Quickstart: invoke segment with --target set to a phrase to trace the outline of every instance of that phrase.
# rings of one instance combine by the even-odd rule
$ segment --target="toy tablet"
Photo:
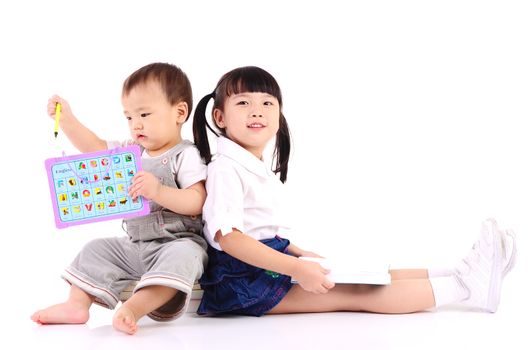
[[[55,223],[58,228],[64,228],[69,226],[119,218],[124,218],[145,215],[150,212],[148,201],[140,196],[133,200],[128,195],[128,187],[135,174],[141,169],[140,148],[135,145],[127,147],[116,148],[109,150],[57,158],[49,158],[45,162],[55,217]]]

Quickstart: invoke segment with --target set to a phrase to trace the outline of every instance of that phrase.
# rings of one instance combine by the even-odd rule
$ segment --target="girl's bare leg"
[[[428,270],[426,269],[396,269],[394,270],[390,270],[391,278],[392,280],[411,279],[428,279],[429,277]]]
[[[293,286],[281,302],[268,313],[272,314],[346,311],[361,311],[379,313],[395,314],[410,313],[424,310],[435,306],[435,300],[429,279],[406,279],[404,280],[394,280],[391,285],[384,286],[343,284],[337,285],[325,294],[316,294],[307,292],[297,285]]]
[[[164,305],[174,297],[178,291],[172,288],[163,286],[149,286],[139,290],[130,297],[116,312],[113,318],[113,327],[117,330],[129,334],[133,334],[137,332],[137,322],[140,318]]]
[[[67,301],[59,304],[53,305],[45,309],[40,310],[34,313],[30,318],[35,322],[41,324],[83,324],[87,322],[89,318],[89,309],[93,302],[94,298],[76,286],[72,285],[70,291],[69,297]]]

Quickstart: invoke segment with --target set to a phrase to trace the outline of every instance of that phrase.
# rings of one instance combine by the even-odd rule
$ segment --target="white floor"
[[[268,1],[251,6],[249,1],[165,1],[162,8],[139,1],[91,1],[89,6],[53,1],[1,1],[0,24],[2,55],[0,90],[3,116],[1,190],[2,239],[0,301],[0,349],[172,349],[334,349],[528,349],[525,321],[528,309],[526,284],[528,241],[528,180],[526,127],[528,80],[526,37],[528,30],[526,2],[470,1],[305,1]],[[63,134],[52,138],[53,123],[46,115],[46,99],[56,92],[67,98],[79,119],[104,139],[123,140],[129,136],[120,103],[121,81],[134,70],[153,61],[173,62],[188,72],[197,99],[209,92],[222,73],[241,65],[258,65],[270,71],[282,85],[286,114],[295,142],[287,180],[291,205],[292,243],[323,255],[337,249],[353,257],[357,251],[380,256],[392,264],[413,267],[450,267],[466,254],[477,236],[480,220],[493,215],[504,228],[514,227],[519,240],[519,264],[504,283],[501,306],[496,314],[448,310],[396,316],[353,313],[216,318],[202,318],[191,314],[170,324],[141,320],[138,334],[129,337],[111,329],[112,311],[94,307],[87,326],[38,326],[28,319],[35,310],[64,299],[68,289],[58,276],[84,244],[94,238],[123,234],[119,220],[57,230],[53,222],[51,200],[43,164],[46,158],[78,153]],[[226,48],[227,35],[216,41],[216,34],[236,33],[236,44]],[[252,19],[257,13],[263,24],[242,29],[240,24]],[[183,137],[192,139],[191,121],[184,126]],[[186,35],[174,35],[184,27]],[[32,80],[21,79],[21,72]]]
[[[520,318],[526,314],[527,306],[524,296],[526,288],[522,287],[524,267],[518,266],[504,282],[501,305],[497,313],[490,314],[451,308],[408,315],[384,315],[360,313],[341,313],[265,316],[260,318],[240,317],[206,318],[191,313],[172,323],[158,323],[146,318],[140,321],[140,329],[136,335],[131,336],[115,332],[111,326],[112,311],[95,306],[90,320],[86,325],[72,325],[39,326],[29,320],[30,306],[34,306],[35,301],[29,303],[11,317],[3,317],[1,344],[13,344],[8,347],[1,345],[2,349],[20,348],[31,349],[128,349],[166,348],[175,349],[284,349],[289,348],[304,349],[332,349],[340,347],[363,349],[526,349],[527,342],[525,337],[526,327],[521,325]],[[17,307],[7,300],[8,307]],[[44,297],[51,297],[48,292]]]

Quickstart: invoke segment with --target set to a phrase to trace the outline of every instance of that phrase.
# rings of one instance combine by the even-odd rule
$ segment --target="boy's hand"
[[[129,189],[128,195],[134,199],[141,195],[142,196],[152,201],[159,193],[161,189],[162,185],[156,176],[151,173],[144,171],[139,171],[132,180],[132,184]]]
[[[64,99],[57,95],[53,95],[48,101],[47,108],[47,112],[50,118],[54,120],[55,118],[56,106],[57,102],[61,104],[61,109],[60,124],[64,121],[68,121],[71,117],[73,114],[70,107],[68,102]]]
[[[333,288],[335,284],[329,280],[328,280],[326,276],[330,271],[322,267],[319,263],[308,261],[303,260],[299,260],[299,265],[295,272],[292,276],[304,290],[318,294],[322,294],[327,293],[329,289]]]

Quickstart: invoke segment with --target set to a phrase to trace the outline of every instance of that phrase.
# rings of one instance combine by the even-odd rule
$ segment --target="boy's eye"
[[[248,105],[248,102],[243,100],[244,101],[239,101],[238,100],[237,105]]]
[[[152,113],[142,113],[141,112],[140,117],[144,118],[150,115]]]
[[[129,122],[132,118],[128,116],[127,117],[126,115],[126,118]]]

